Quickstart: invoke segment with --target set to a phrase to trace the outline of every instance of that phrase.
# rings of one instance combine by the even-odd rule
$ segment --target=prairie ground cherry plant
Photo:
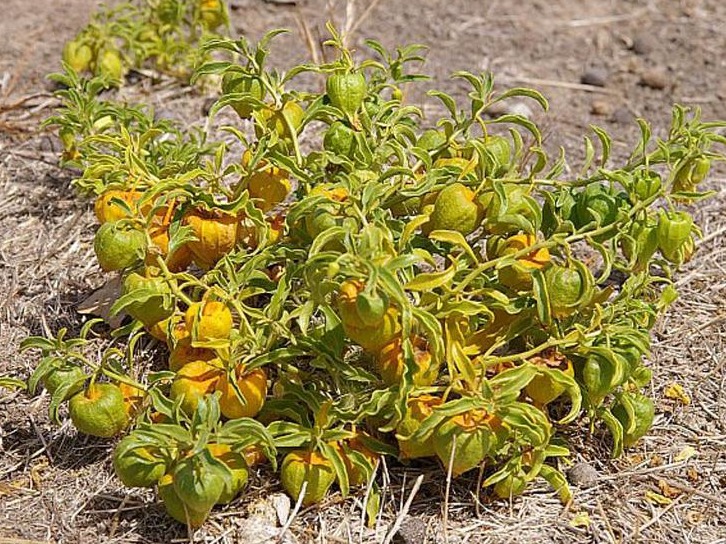
[[[291,497],[306,506],[321,502],[330,491],[366,494],[368,514],[373,517],[379,502],[377,467],[384,455],[414,464],[418,458],[438,458],[443,479],[480,469],[483,492],[507,500],[524,492],[531,481],[543,477],[566,502],[570,494],[558,460],[570,454],[567,438],[576,430],[609,433],[614,457],[649,431],[655,407],[648,395],[649,332],[661,312],[678,296],[671,278],[691,256],[700,230],[684,207],[709,196],[698,189],[714,161],[723,160],[723,123],[702,122],[699,112],[675,106],[667,138],[653,138],[649,124],[639,119],[641,137],[624,163],[610,161],[611,138],[597,126],[585,140],[584,163],[574,173],[563,155],[547,156],[537,124],[518,114],[491,114],[496,104],[517,97],[547,110],[547,99],[534,89],[498,89],[491,74],[454,73],[468,91],[463,102],[431,87],[427,95],[441,103],[445,116],[433,120],[405,101],[402,88],[427,84],[419,45],[389,51],[369,40],[366,50],[350,51],[331,24],[328,44],[338,54],[332,63],[298,65],[284,73],[266,64],[277,30],[255,44],[208,33],[226,22],[226,7],[218,1],[182,2],[144,2],[144,17],[122,18],[130,4],[111,17],[122,67],[147,62],[173,73],[187,59],[196,59],[191,84],[217,85],[220,95],[209,116],[226,109],[237,114],[222,143],[210,133],[155,118],[151,109],[110,100],[102,91],[124,76],[96,39],[100,27],[92,25],[65,48],[65,73],[56,75],[62,105],[48,123],[58,129],[64,146],[62,164],[79,172],[73,183],[80,196],[92,196],[98,225],[93,246],[101,269],[122,278],[122,289],[110,313],[127,316],[120,327],[109,329],[93,318],[76,337],[29,337],[21,347],[39,352],[39,364],[27,383],[30,394],[47,389],[52,419],[68,416],[80,433],[117,440],[112,465],[126,486],[155,488],[169,515],[192,528],[201,526],[215,505],[228,503],[244,491],[251,466],[268,462]],[[138,341],[150,337],[168,348],[149,370],[138,362]],[[119,339],[99,355],[87,345],[98,334]]]

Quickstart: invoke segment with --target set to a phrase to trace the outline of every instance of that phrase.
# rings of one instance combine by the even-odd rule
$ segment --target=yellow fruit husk
[[[244,402],[239,397],[231,381],[231,377],[225,374],[218,383],[215,389],[222,394],[219,401],[222,414],[229,419],[235,419],[243,417],[255,417],[263,407],[267,392],[267,376],[263,368],[258,368],[248,372],[243,369],[236,371],[234,376],[237,387],[244,398]]]
[[[187,244],[195,262],[199,267],[205,270],[209,270],[224,256],[234,250],[237,242],[237,232],[240,219],[236,214],[232,214],[219,210],[210,210],[199,208],[189,211],[184,215],[183,224],[190,227],[197,239]]]

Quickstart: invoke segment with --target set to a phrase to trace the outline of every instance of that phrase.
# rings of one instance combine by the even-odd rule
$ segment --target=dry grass
[[[566,429],[574,453],[572,463],[588,463],[596,472],[596,480],[574,487],[574,501],[563,507],[543,481],[510,504],[492,501],[478,491],[477,474],[451,482],[449,494],[444,471],[435,463],[404,466],[390,460],[379,468],[378,479],[384,490],[383,510],[372,528],[362,524],[363,492],[345,500],[334,494],[320,507],[299,510],[283,535],[283,523],[294,506],[286,502],[275,479],[263,467],[253,476],[248,494],[216,512],[193,541],[209,543],[256,542],[349,542],[462,543],[599,542],[707,543],[726,542],[726,350],[726,196],[722,171],[709,184],[720,194],[697,209],[696,216],[705,234],[696,257],[677,280],[681,297],[658,324],[654,333],[652,394],[657,400],[657,421],[649,435],[623,458],[611,461],[606,434],[590,435],[587,428]],[[36,129],[53,104],[46,93],[27,88],[27,94],[0,98],[0,355],[0,372],[26,377],[35,363],[33,356],[17,354],[21,338],[66,327],[76,331],[82,321],[73,308],[104,280],[92,259],[92,215],[87,204],[76,199],[68,184],[73,174],[56,168],[57,145],[53,136]],[[47,394],[34,398],[0,389],[0,542],[185,542],[190,539],[183,528],[169,521],[151,492],[124,489],[113,475],[108,456],[114,443],[77,435],[69,423],[57,428],[47,419]],[[205,98],[173,87],[149,93],[142,88],[125,90],[131,97],[143,96],[157,106],[159,113],[197,123]],[[579,147],[579,134],[570,136],[567,128],[582,121],[563,116],[551,122],[557,145]],[[689,404],[665,396],[666,386],[681,383],[691,400]],[[632,133],[622,127],[617,135],[620,149]],[[153,360],[153,350],[141,354]]]

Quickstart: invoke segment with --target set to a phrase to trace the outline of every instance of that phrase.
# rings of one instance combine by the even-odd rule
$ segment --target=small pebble
[[[291,508],[291,502],[289,496],[283,493],[275,493],[269,496],[269,500],[275,509],[277,516],[277,521],[280,526],[284,526],[288,520]]]
[[[612,114],[613,109],[612,105],[608,102],[604,100],[594,100],[591,105],[591,114],[599,116],[608,116]]]
[[[618,124],[628,124],[633,120],[633,116],[629,109],[623,106],[617,109],[612,115],[611,120]]]
[[[393,542],[397,544],[419,544],[426,541],[426,523],[421,519],[417,517],[408,517],[403,520],[398,533],[393,537]]]
[[[633,38],[631,49],[635,54],[644,56],[649,54],[653,51],[654,47],[654,43],[653,39],[649,36],[645,35],[640,35]]]
[[[588,463],[584,462],[581,462],[576,464],[567,471],[567,478],[571,484],[580,487],[590,487],[598,481],[600,477],[596,469]]]
[[[605,69],[601,68],[591,68],[584,72],[581,78],[581,83],[583,84],[601,87],[605,87],[608,77],[608,73]]]
[[[668,86],[670,79],[667,73],[663,70],[657,68],[646,70],[643,74],[642,73],[640,84],[656,90],[663,90]]]
[[[638,73],[642,72],[643,68],[643,59],[636,57],[629,57],[625,66],[626,70],[630,73]]]

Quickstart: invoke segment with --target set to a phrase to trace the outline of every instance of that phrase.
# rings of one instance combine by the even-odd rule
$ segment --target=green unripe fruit
[[[552,265],[545,269],[544,276],[548,294],[551,313],[553,317],[558,318],[566,317],[589,304],[592,298],[592,286],[594,282],[592,275],[585,265],[576,261],[571,266]]]
[[[644,436],[653,424],[655,413],[655,407],[653,401],[648,397],[639,393],[627,393],[633,412],[633,420],[630,415],[622,403],[616,404],[612,410],[613,415],[615,416],[624,428],[623,443],[624,447],[629,447],[635,444],[638,440]]]
[[[527,482],[522,474],[511,474],[506,477],[495,484],[493,489],[494,493],[498,498],[507,499],[521,495],[526,488]]]
[[[691,238],[691,234],[693,227],[693,218],[686,212],[670,212],[662,211],[658,218],[657,231],[658,247],[665,258],[672,261],[676,261],[677,252]]]
[[[324,149],[336,155],[346,157],[351,157],[355,143],[355,131],[349,127],[344,123],[340,121],[335,121],[330,126],[326,132],[323,141]]]
[[[678,169],[674,177],[673,188],[674,192],[693,191],[697,185],[704,181],[710,171],[711,161],[706,157],[692,158],[683,163]]]
[[[294,500],[298,500],[303,490],[303,484],[307,483],[302,501],[302,506],[308,506],[321,502],[336,478],[336,474],[331,462],[318,453],[295,450],[287,455],[284,459],[281,468],[281,481],[284,489]]]
[[[70,388],[67,392],[63,400],[67,400],[78,392],[83,388],[83,384],[82,380],[86,377],[84,372],[79,367],[69,367],[65,368],[61,367],[52,370],[46,374],[42,379],[43,385],[52,396],[63,383],[76,382],[76,385]]]
[[[358,111],[362,104],[367,93],[367,86],[365,78],[362,73],[357,73],[352,72],[348,73],[331,74],[326,81],[326,92],[332,105],[344,112],[347,116],[352,116]]]
[[[207,511],[215,505],[225,489],[225,482],[226,474],[214,464],[204,462],[198,457],[188,457],[177,464],[173,472],[174,488],[180,499],[189,507],[198,512]]]
[[[224,95],[235,94],[248,94],[250,97],[261,101],[264,97],[266,93],[264,87],[258,79],[247,76],[237,72],[230,71],[224,74],[222,80],[222,91]],[[252,105],[243,101],[237,101],[230,104],[241,119],[249,119],[254,109]]]
[[[93,384],[88,390],[76,394],[69,400],[69,411],[72,422],[80,432],[93,436],[107,438],[117,435],[127,426],[128,422],[123,395],[120,389],[115,385],[107,383]]]
[[[75,71],[80,73],[89,69],[93,58],[93,53],[91,49],[87,44],[73,40],[66,43],[64,47],[62,57],[64,62],[70,66]]]
[[[155,324],[171,316],[176,308],[175,302],[171,289],[162,277],[145,277],[135,272],[127,275],[123,284],[123,295],[133,294],[141,299],[128,305],[124,309],[130,316],[148,326]]]
[[[167,514],[174,519],[179,522],[189,526],[194,529],[200,527],[206,520],[211,510],[211,507],[202,511],[198,511],[184,504],[184,502],[179,496],[175,489],[173,476],[170,474],[165,474],[159,482],[158,491],[159,497],[164,504]]]
[[[116,474],[124,485],[128,487],[153,487],[167,471],[167,465],[165,460],[154,447],[139,440],[130,434],[122,439],[114,450],[113,465]]]
[[[115,81],[119,82],[123,80],[125,74],[125,70],[121,56],[119,52],[112,49],[106,49],[101,52],[97,60],[97,68],[99,73],[110,78]]]
[[[117,222],[107,222],[99,227],[94,240],[94,248],[99,264],[104,271],[112,271],[124,269],[138,264],[144,257],[147,243],[145,234],[140,230],[127,226],[121,225]]]
[[[437,230],[447,230],[456,231],[466,236],[474,231],[480,226],[483,216],[483,208],[475,199],[475,193],[462,184],[457,182],[450,185],[441,190],[435,201],[429,222],[424,225],[424,234]]]

